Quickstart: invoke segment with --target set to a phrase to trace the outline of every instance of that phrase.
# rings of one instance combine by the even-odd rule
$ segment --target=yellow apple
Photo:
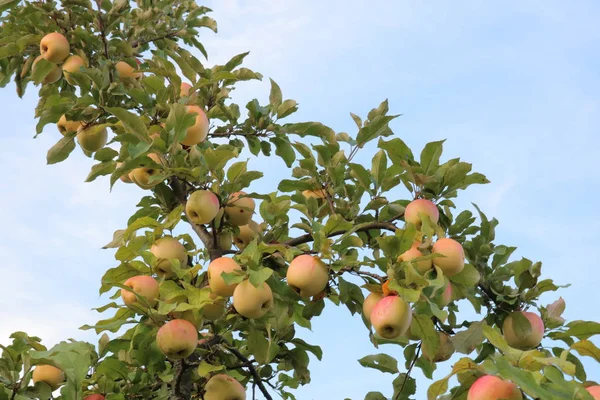
[[[364,314],[366,320],[370,322],[371,320],[371,315],[372,311],[377,303],[382,299],[384,298],[383,294],[381,293],[370,293],[365,299],[363,303],[363,316]]]
[[[183,140],[180,141],[181,144],[187,146],[193,146],[198,144],[204,141],[208,134],[209,126],[209,122],[206,114],[203,109],[197,106],[193,105],[191,106],[187,106],[187,112],[190,114],[195,113],[196,117],[195,124],[187,129],[186,135]]]
[[[207,319],[212,321],[216,320],[225,314],[226,300],[212,292],[208,295],[212,303],[206,304],[202,307],[201,312],[202,316]]]
[[[91,125],[84,128],[83,126],[80,127],[77,134],[77,140],[80,146],[85,150],[89,152],[96,152],[101,149],[106,145],[108,137],[108,133],[106,127],[99,125]]]
[[[437,253],[445,257],[437,257],[433,259],[433,264],[441,269],[445,276],[451,277],[461,272],[464,267],[464,250],[460,243],[450,238],[441,238],[435,242],[432,249],[432,253]]]
[[[455,349],[453,344],[450,340],[450,338],[448,334],[442,332],[438,332],[438,335],[440,343],[435,349],[429,348],[424,340],[422,347],[422,350],[424,358],[432,362],[440,362],[447,361],[453,354]]]
[[[423,256],[423,255],[415,245],[408,250],[402,254],[398,257],[398,261],[403,262],[408,262]],[[424,274],[432,269],[433,262],[431,258],[426,260],[424,260],[413,262],[412,263],[417,270],[420,274]]]
[[[186,358],[192,354],[196,348],[198,343],[198,331],[192,323],[183,319],[176,319],[168,322],[159,329],[156,338],[158,346],[162,353],[169,359],[176,360]]]
[[[273,295],[270,286],[264,281],[259,287],[255,287],[249,280],[245,280],[236,287],[233,294],[233,306],[239,314],[247,318],[254,319],[260,318],[266,314],[273,306]]]
[[[186,213],[189,219],[195,224],[206,224],[211,222],[215,218],[219,211],[220,207],[219,199],[213,192],[206,190],[195,190],[189,197],[186,204]]]
[[[57,82],[62,76],[62,72],[61,68],[57,65],[54,65],[50,71],[46,76],[42,82],[44,84],[49,84]],[[32,68],[33,73],[36,69],[36,66],[39,60],[43,58],[42,54],[34,60],[32,67]]]
[[[128,176],[131,181],[143,189],[150,189],[156,186],[162,182],[158,181],[149,182],[154,175],[158,174],[160,170],[154,167],[140,167],[134,169],[130,172]],[[162,161],[158,154],[151,153],[147,156],[156,163],[162,165]]]
[[[126,62],[122,61],[120,61],[116,63],[115,67],[118,74],[121,78],[129,78],[136,79],[141,78],[143,74],[140,72],[136,72],[136,68],[133,67]],[[137,59],[136,61],[139,66],[139,62]]]
[[[70,52],[70,46],[68,41],[65,36],[58,32],[54,32],[44,36],[40,43],[40,54],[48,61],[55,64],[62,63],[68,56]]]
[[[57,127],[59,131],[63,136],[67,134],[69,132],[77,132],[82,125],[80,121],[73,121],[67,120],[66,116],[64,115],[63,114],[57,123]]]
[[[329,280],[329,273],[327,267],[319,257],[306,254],[297,256],[293,259],[288,268],[286,276],[288,286],[295,290],[300,296],[305,298],[315,295],[324,290]]]
[[[54,366],[50,365],[38,365],[34,370],[32,376],[33,383],[42,382],[48,384],[54,391],[63,384],[65,380],[64,374],[62,370]]]
[[[218,374],[211,377],[205,385],[205,389],[204,400],[246,400],[246,395],[244,387],[235,379],[225,374]]]
[[[157,259],[154,267],[154,271],[160,278],[169,279],[175,276],[175,273],[172,269],[172,264],[171,260],[177,259],[180,263],[180,268],[186,268],[188,259],[187,251],[183,245],[176,239],[169,236],[165,236],[155,241],[155,243],[151,246],[150,251]]]
[[[517,349],[526,350],[537,347],[541,342],[543,337],[545,328],[542,319],[537,314],[530,312],[522,312],[518,311],[506,317],[503,323],[502,328],[503,334],[506,341],[510,346]],[[519,313],[527,319],[531,325],[531,333],[525,337],[518,337],[513,328],[513,314]]]
[[[412,223],[418,228],[420,228],[422,223],[421,218],[419,215],[421,213],[428,216],[434,224],[437,224],[439,217],[439,212],[437,206],[430,201],[425,199],[418,199],[409,203],[406,207],[404,213],[404,218],[407,223]]]
[[[490,375],[486,375],[477,379],[470,388],[467,396],[467,400],[524,400],[521,392],[515,384],[509,381],[505,381],[498,377]]]
[[[244,192],[237,192],[230,195],[225,210],[227,216],[230,223],[235,226],[247,225],[251,219],[255,209],[255,203],[253,199],[249,197],[241,197],[247,194]]]
[[[231,250],[233,242],[233,236],[231,232],[227,231],[223,231],[219,234],[218,239],[218,243],[221,249],[226,250]]]
[[[139,276],[135,276],[128,279],[124,282],[124,286],[130,287],[134,293],[121,288],[121,296],[126,306],[135,311],[141,311],[155,306],[158,300],[159,292],[159,285],[157,281],[150,276],[141,275]],[[145,302],[138,298],[136,294],[145,299]]]
[[[235,289],[238,284],[227,285],[221,275],[223,273],[232,273],[237,271],[241,272],[242,270],[240,265],[231,258],[221,257],[214,260],[209,264],[207,272],[208,276],[209,285],[212,292],[219,296],[225,297],[229,297],[233,295]]]
[[[233,243],[241,250],[245,249],[250,242],[259,236],[262,231],[260,225],[255,222],[251,220],[247,225],[243,225],[239,227],[239,233],[233,237]]]
[[[75,85],[75,81],[69,75],[74,72],[79,72],[81,67],[87,67],[86,61],[80,56],[76,55],[72,55],[66,59],[62,66],[62,71],[64,75],[67,82],[72,85]]]
[[[412,315],[410,307],[408,303],[398,296],[387,296],[382,299],[376,304],[371,313],[371,322],[375,330],[382,338],[389,339],[394,339],[405,334],[409,327],[412,319]]]

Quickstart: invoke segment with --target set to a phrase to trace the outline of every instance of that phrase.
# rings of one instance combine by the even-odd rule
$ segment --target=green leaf
[[[571,349],[576,350],[580,355],[585,356],[592,357],[595,361],[600,363],[600,349],[594,345],[591,341],[587,340],[581,340],[571,346]]]
[[[210,364],[204,360],[203,359],[197,369],[197,372],[199,376],[203,377],[207,377],[210,375],[214,372],[223,370],[226,367],[223,365],[214,365]]]
[[[398,115],[393,116],[378,116],[373,119],[368,125],[360,129],[357,135],[356,141],[358,146],[362,147],[368,142],[380,136],[386,136],[392,133],[389,128],[389,122],[398,117]]]
[[[579,339],[586,339],[594,335],[600,334],[600,323],[596,322],[576,320],[578,321],[573,321],[567,324],[567,330],[563,332],[552,332],[548,335],[554,339],[561,339],[565,338],[576,337]]]
[[[289,141],[276,136],[269,140],[276,146],[276,155],[280,156],[284,161],[287,167],[291,167],[296,158],[296,154],[295,154],[294,150]]]
[[[372,165],[371,172],[375,182],[377,188],[382,185],[381,184],[385,176],[387,165],[387,158],[384,151],[380,149],[375,155],[372,160]]]
[[[378,392],[370,392],[366,394],[365,400],[387,400],[385,396],[382,393]]]
[[[237,162],[231,165],[228,170],[227,173],[227,178],[230,182],[234,182],[242,175],[247,172],[247,163],[248,162],[245,161],[241,162]]]
[[[371,175],[364,166],[360,164],[350,163],[349,165],[355,177],[359,182],[362,187],[371,193],[373,193],[371,189],[372,179]]]
[[[55,164],[64,161],[75,148],[75,136],[68,135],[63,137],[54,145],[50,148],[47,154],[47,164]]]
[[[294,100],[289,99],[284,101],[277,108],[277,115],[279,119],[284,118],[288,116],[297,111],[298,107],[297,102]]]
[[[483,324],[482,322],[473,322],[465,331],[457,332],[451,339],[456,351],[467,355],[474,351],[476,347],[482,343],[484,339],[482,328]]]
[[[439,160],[443,150],[443,144],[445,140],[440,141],[431,142],[426,145],[421,153],[420,158],[420,163],[425,175],[433,175],[435,171],[439,166]]]
[[[522,339],[526,339],[532,332],[532,327],[530,322],[521,312],[511,313],[511,320],[512,328],[518,338]]]
[[[90,182],[94,180],[99,176],[109,175],[115,170],[116,164],[112,160],[107,162],[103,162],[92,166],[91,170],[86,179],[85,182]]]
[[[271,84],[271,88],[269,98],[270,103],[273,109],[277,110],[278,108],[282,103],[282,92],[278,84],[272,79],[270,79]]]
[[[147,127],[139,116],[128,111],[122,108],[114,107],[108,107],[105,109],[116,117],[122,122],[128,133],[134,134],[138,138],[140,142],[149,142],[149,139]]]
[[[337,214],[332,214],[328,219],[323,229],[324,234],[327,236],[334,232],[339,231],[348,231],[353,227],[353,223],[345,220],[341,215]]]
[[[360,364],[364,367],[376,369],[383,372],[392,373],[398,373],[398,368],[396,359],[386,354],[382,353],[378,354],[366,356],[358,360]]]
[[[407,160],[413,160],[414,158],[412,152],[408,146],[399,138],[395,138],[387,141],[380,139],[378,143],[378,147],[386,151],[389,157],[393,164],[397,165],[401,165]]]
[[[473,287],[478,284],[481,278],[480,274],[475,267],[469,264],[465,264],[463,270],[459,273],[451,278],[452,282],[461,284],[467,287]]]
[[[440,341],[439,336],[431,319],[431,318],[426,315],[420,314],[414,314],[413,319],[411,323],[411,332],[418,337],[423,341],[423,346],[425,346],[429,349],[436,349],[440,346]],[[433,354],[433,350],[431,353]]]
[[[266,268],[262,268],[258,271],[250,269],[248,272],[249,272],[249,278],[250,282],[253,286],[258,287],[264,282],[268,279],[270,278],[273,273],[273,270],[265,267]]]

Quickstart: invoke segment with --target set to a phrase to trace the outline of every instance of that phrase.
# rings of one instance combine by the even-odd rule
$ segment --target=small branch
[[[172,395],[169,399],[176,400],[187,400],[188,397],[183,393],[184,377],[186,369],[183,360],[174,361],[175,379],[174,377],[175,382],[172,388]]]
[[[382,283],[384,283],[387,279],[387,277],[383,276],[373,273],[365,271],[362,271],[353,267],[345,267],[339,270],[340,275],[344,272],[348,272],[371,277],[378,280]]]
[[[356,232],[363,232],[374,229],[383,229],[388,230],[394,232],[398,229],[392,222],[374,222],[357,230]],[[314,240],[312,234],[309,233],[290,240],[283,243],[289,246],[296,246],[300,244],[307,243]],[[339,231],[335,231],[329,234],[328,237],[332,237],[342,235],[348,231],[345,230],[341,230]]]
[[[408,369],[400,389],[397,395],[394,400],[397,400],[401,394],[410,376],[412,370],[416,362],[419,357],[421,349],[421,343],[419,343],[414,357]]]
[[[150,39],[142,40],[135,41],[131,43],[132,48],[134,48],[159,40],[176,37],[180,30],[176,30],[178,31],[173,31],[161,36]]]
[[[254,385],[258,386],[259,389],[263,394],[266,400],[273,400],[271,396],[264,385],[263,382],[255,368],[245,356],[235,348],[227,345],[227,350],[231,352],[234,355],[241,361],[246,364],[250,363],[248,366],[248,368],[253,377],[253,381]]]

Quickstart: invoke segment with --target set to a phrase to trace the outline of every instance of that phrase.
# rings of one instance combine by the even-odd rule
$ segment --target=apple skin
[[[407,262],[411,261],[416,258],[424,256],[418,249],[417,246],[414,246],[402,254],[398,257],[398,261],[402,262]],[[420,274],[424,274],[432,269],[433,263],[433,259],[427,259],[429,260],[424,260],[412,263]]]
[[[319,257],[307,254],[297,256],[293,259],[288,268],[286,276],[288,286],[295,290],[301,297],[306,298],[317,294],[324,290],[329,280],[329,273],[327,267]]]
[[[68,41],[65,36],[58,32],[55,32],[45,35],[40,42],[40,54],[48,61],[55,64],[60,64],[67,58],[70,52],[70,46]]]
[[[150,180],[153,175],[157,174],[158,170],[153,167],[141,167],[133,169],[128,176],[131,181],[143,189],[150,189],[158,185],[160,181],[150,183]],[[147,156],[156,163],[162,165],[162,161],[158,155],[154,153],[151,153]]]
[[[218,197],[210,191],[206,190],[197,190],[191,194],[186,204],[186,212],[189,219],[195,224],[207,224],[214,220],[220,209],[220,205]]]
[[[600,386],[598,385],[594,386],[591,386],[586,388],[587,392],[591,394],[594,399],[595,400],[600,400]]]
[[[255,222],[251,220],[248,224],[239,227],[239,233],[233,237],[233,243],[241,250],[245,249],[251,241],[258,237],[261,233],[261,229],[260,225]]]
[[[85,397],[84,400],[105,400],[105,396],[98,394],[93,394]]]
[[[160,278],[169,279],[175,277],[175,273],[172,269],[171,259],[178,259],[182,269],[187,267],[187,262],[188,258],[187,251],[183,245],[177,239],[167,236],[154,241],[156,242],[150,247],[150,252],[158,259],[154,267],[154,271]]]
[[[129,278],[124,283],[124,285],[129,287],[140,296],[144,297],[149,307],[154,307],[158,301],[159,293],[159,285],[157,281],[150,276],[140,275]],[[143,303],[141,303],[135,294],[122,288],[121,290],[121,297],[126,306],[135,311],[144,310],[147,306]]]
[[[158,346],[162,353],[168,358],[172,360],[176,360],[186,358],[194,352],[198,343],[198,331],[194,325],[188,321],[183,319],[176,319],[168,322],[159,329],[156,338]]]
[[[249,280],[245,280],[236,287],[233,294],[233,306],[240,315],[250,319],[258,319],[265,315],[273,306],[273,295],[270,286],[264,281],[259,287],[255,287]]]
[[[212,321],[216,320],[224,315],[226,310],[226,300],[223,298],[217,295],[211,291],[209,297],[213,302],[210,304],[206,304],[202,307],[201,311],[201,315],[208,320]]]
[[[383,294],[379,293],[370,293],[365,299],[363,303],[363,314],[366,320],[370,322],[371,320],[371,315],[372,311],[375,306],[380,300],[384,298]]]
[[[56,65],[55,65],[52,70],[48,73],[42,82],[44,84],[49,84],[57,82],[62,76],[62,71],[60,67]],[[35,71],[37,62],[44,57],[41,55],[34,60],[32,67],[32,71]]]
[[[192,105],[187,107],[187,114],[196,113],[196,119],[194,125],[188,128],[187,129],[186,136],[179,142],[183,145],[188,146],[193,146],[198,144],[204,141],[208,134],[209,126],[209,122],[206,114],[203,109],[198,106]]]
[[[448,282],[444,289],[442,293],[435,297],[435,304],[439,306],[437,307],[443,308],[447,306],[451,303],[452,299],[453,293],[452,285]]]
[[[498,377],[490,375],[486,375],[477,379],[470,388],[467,396],[467,400],[524,400],[520,390],[518,389],[517,385],[509,381],[505,381]]]
[[[450,277],[456,275],[462,271],[464,267],[464,250],[460,243],[450,238],[441,238],[435,242],[432,249],[432,253],[437,253],[446,257],[439,257],[433,258],[433,264],[441,269],[445,276]]]
[[[532,330],[530,335],[523,339],[519,338],[514,331],[512,325],[512,314],[506,317],[503,323],[502,328],[503,334],[505,339],[510,346],[517,349],[526,350],[537,347],[541,342],[543,337],[545,328],[542,319],[536,314],[532,312],[519,312],[529,320]]]
[[[218,243],[221,249],[226,250],[231,250],[232,248],[233,240],[233,236],[231,232],[227,231],[223,231],[219,234],[218,239]]]
[[[205,385],[205,389],[204,400],[246,400],[246,393],[244,388],[240,382],[229,376],[224,374],[218,374],[211,377]]]
[[[194,92],[189,93],[193,86],[191,84],[184,82],[182,82],[180,88],[180,97],[188,97],[188,101],[187,104],[191,104],[190,105],[195,103],[198,97],[198,93]]]
[[[63,384],[65,380],[65,377],[63,371],[56,367],[51,365],[39,365],[35,367],[32,375],[32,379],[34,383],[40,382],[44,382],[50,386],[54,391]]]
[[[221,257],[214,260],[209,264],[207,272],[208,274],[208,279],[210,288],[213,293],[219,296],[225,297],[229,297],[233,295],[235,289],[238,284],[227,285],[221,276],[222,272],[228,273],[232,273],[235,271],[242,271],[241,266],[231,258],[225,257]]]
[[[69,132],[77,132],[82,125],[80,121],[73,121],[67,120],[66,116],[64,115],[63,114],[57,123],[57,127],[59,131],[63,136],[67,134]]]
[[[84,128],[83,126],[80,127],[77,134],[77,140],[80,146],[85,150],[89,152],[96,152],[103,148],[107,144],[108,134],[106,127],[99,125],[91,125]]]
[[[115,68],[118,73],[119,77],[124,78],[129,78],[136,79],[141,78],[143,74],[140,72],[134,72],[137,70],[127,63],[123,61],[120,61],[116,63]]]
[[[255,209],[255,203],[253,199],[249,197],[239,197],[247,194],[244,192],[237,192],[230,195],[226,206],[225,211],[230,223],[235,226],[247,225],[251,219]]]
[[[412,319],[412,313],[408,303],[398,296],[387,296],[382,299],[376,304],[371,313],[371,322],[377,333],[382,337],[386,339],[394,339],[405,334],[409,327]]]
[[[438,347],[434,349],[429,349],[423,341],[422,349],[423,357],[428,360],[432,362],[441,362],[446,361],[451,358],[454,353],[455,349],[453,344],[450,340],[450,338],[448,334],[442,332],[438,332],[439,339],[440,343]]]
[[[62,71],[64,75],[67,82],[72,85],[75,85],[75,81],[70,77],[70,73],[79,72],[81,67],[87,67],[87,64],[84,59],[80,56],[76,55],[73,55],[68,57],[62,65]]]
[[[411,223],[420,229],[422,222],[419,213],[423,214],[428,215],[432,222],[436,225],[439,220],[439,212],[436,205],[432,202],[428,200],[424,199],[418,199],[414,200],[407,205],[404,212],[404,218],[407,223]]]

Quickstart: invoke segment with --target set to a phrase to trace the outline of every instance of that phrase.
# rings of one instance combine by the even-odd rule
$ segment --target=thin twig
[[[383,229],[388,230],[394,232],[398,229],[392,222],[373,222],[355,231],[358,232],[363,232],[374,229]],[[284,242],[285,245],[292,246],[296,246],[300,244],[307,243],[314,240],[312,234],[308,233],[298,237]],[[347,230],[338,230],[340,231],[335,231],[329,234],[328,237],[332,237],[341,235],[347,232]]]
[[[402,393],[407,382],[410,376],[412,370],[416,362],[419,357],[421,349],[421,343],[419,343],[414,357],[408,369],[400,389],[397,394],[397,395],[394,400],[397,400]]]
[[[344,273],[342,272],[347,272],[354,273],[358,275],[362,275],[369,276],[380,281],[382,283],[384,283],[387,279],[387,277],[383,276],[373,273],[365,271],[362,271],[353,267],[344,267],[339,270],[340,274]]]

